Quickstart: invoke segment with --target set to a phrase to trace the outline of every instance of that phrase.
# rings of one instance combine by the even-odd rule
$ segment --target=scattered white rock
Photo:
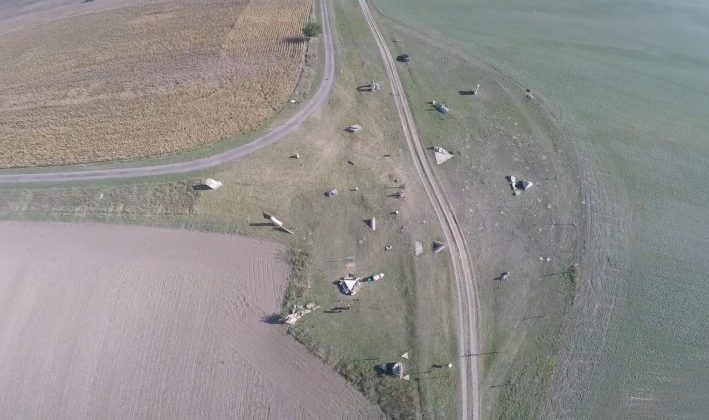
[[[419,241],[415,241],[415,256],[418,256],[422,254],[423,252],[423,244]]]
[[[219,188],[223,185],[223,183],[210,178],[208,178],[204,180],[202,184],[212,190],[215,190]]]

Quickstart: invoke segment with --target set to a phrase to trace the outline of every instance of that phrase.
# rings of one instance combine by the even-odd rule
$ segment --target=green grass
[[[367,361],[341,361],[335,368],[350,382],[359,388],[367,398],[377,403],[383,410],[387,417],[395,419],[409,419],[416,418],[420,412],[418,397],[415,383],[379,375],[373,376],[371,362]]]
[[[308,264],[311,257],[309,252],[301,247],[296,249],[291,249],[288,259],[288,262],[291,268],[291,276],[287,290],[283,300],[282,316],[286,316],[294,305],[300,305],[305,299],[308,285],[309,269]]]
[[[74,187],[49,187],[35,186],[27,188],[0,188],[0,218],[19,218],[27,220],[47,220],[68,222],[89,220],[110,223],[183,224],[194,215],[196,205],[201,193],[191,189],[189,181],[184,180],[172,182],[150,181],[134,184],[110,184]]]
[[[548,105],[560,127],[559,147],[575,150],[580,157],[575,167],[584,196],[573,199],[585,203],[583,220],[589,224],[582,257],[563,264],[580,263],[575,302],[563,320],[566,324],[554,375],[547,393],[528,392],[531,403],[509,397],[519,390],[506,388],[498,397],[488,392],[512,417],[585,418],[699,418],[709,411],[706,361],[709,342],[705,333],[709,292],[706,237],[709,202],[691,180],[706,179],[709,153],[706,137],[709,125],[705,110],[709,108],[709,67],[705,47],[709,41],[709,7],[701,2],[575,2],[548,0],[531,3],[522,1],[442,2],[378,0],[385,13],[399,19],[431,41],[452,45],[467,60],[478,61],[529,88]],[[429,78],[415,82],[418,88],[436,87],[436,97],[450,100],[453,111],[465,105],[453,94],[458,75],[447,72],[459,62],[452,59],[446,62],[438,60],[439,78],[433,70],[422,70]],[[443,55],[437,47],[415,49],[420,44],[407,44],[415,68]],[[456,148],[458,139],[479,132],[476,124],[470,124],[455,137],[448,132],[430,133],[436,141],[447,140]],[[537,355],[517,367],[545,372],[544,354]],[[518,118],[508,107],[487,113]],[[554,286],[566,300],[569,294],[561,283]],[[484,140],[495,136],[493,131],[479,133]],[[487,312],[499,313],[510,308],[497,306]],[[479,74],[458,72],[472,79],[480,79]],[[518,409],[508,409],[511,400],[519,401]],[[509,334],[527,338],[508,326]],[[493,173],[495,165],[480,164]],[[524,362],[524,356],[508,356]]]
[[[389,44],[393,54],[408,53],[413,58],[410,64],[397,64],[425,146],[442,145],[456,154],[455,159],[435,168],[448,192],[471,249],[481,301],[480,346],[478,358],[482,367],[483,416],[493,418],[528,418],[540,415],[545,393],[553,379],[552,371],[558,365],[549,361],[558,350],[564,326],[563,321],[573,301],[575,289],[566,276],[569,267],[580,260],[581,235],[584,226],[572,152],[560,142],[560,130],[553,117],[536,103],[526,101],[521,87],[445,40],[422,35],[380,16],[386,38],[398,40]],[[536,185],[531,191],[513,198],[505,177],[511,174],[533,180]],[[431,100],[444,101],[452,111],[445,116],[435,112],[429,104]],[[481,86],[479,96],[460,95],[458,91],[474,89],[478,82]],[[493,280],[503,271],[512,271],[512,276],[506,281]],[[540,257],[551,257],[551,261],[540,263]]]

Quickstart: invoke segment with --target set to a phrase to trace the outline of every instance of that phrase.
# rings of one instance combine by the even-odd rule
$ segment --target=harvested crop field
[[[102,6],[103,2],[76,2],[48,1],[38,6],[22,0],[0,5],[0,103],[0,168],[70,164],[147,157],[207,145],[241,132],[252,130],[281,110],[298,85],[308,43],[300,39],[302,26],[310,17],[313,0],[162,1],[157,3],[135,0]]]
[[[331,369],[285,334],[283,327],[263,321],[279,310],[288,272],[281,247],[265,242],[225,235],[112,225],[76,225],[2,222],[0,226],[0,251],[4,257],[0,262],[0,366],[0,412],[15,418],[370,418],[380,416],[378,411]]]

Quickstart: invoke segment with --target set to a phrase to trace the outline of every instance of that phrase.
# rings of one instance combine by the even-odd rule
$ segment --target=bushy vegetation
[[[420,410],[416,387],[414,383],[374,373],[374,365],[370,362],[339,362],[336,368],[348,381],[354,385],[370,400],[378,404],[388,418],[397,419],[410,419],[415,418]]]
[[[316,22],[309,22],[304,26],[303,31],[303,35],[308,38],[316,37],[320,35],[322,32],[322,28],[320,24]]]
[[[307,277],[308,263],[310,256],[309,252],[303,248],[292,250],[289,256],[289,263],[291,267],[291,277],[283,302],[282,310],[285,315],[290,310],[294,304],[300,304],[307,288]]]

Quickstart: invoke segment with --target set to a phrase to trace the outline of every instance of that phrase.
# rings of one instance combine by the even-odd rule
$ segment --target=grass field
[[[447,47],[461,53],[461,61],[483,61],[492,74],[503,74],[540,97],[560,129],[557,142],[576,156],[574,167],[552,166],[570,177],[578,176],[585,227],[576,296],[566,317],[559,351],[549,351],[546,369],[554,378],[538,387],[506,387],[488,389],[488,399],[498,417],[518,418],[527,413],[543,418],[702,418],[709,409],[707,405],[707,310],[704,301],[709,297],[707,256],[707,199],[689,180],[705,179],[709,167],[708,124],[704,114],[709,105],[709,64],[707,53],[709,10],[705,4],[693,1],[668,3],[655,1],[598,3],[548,0],[531,3],[522,1],[442,2],[379,0],[375,3],[419,37],[430,40],[431,47],[423,49],[419,38],[400,36],[399,45],[412,53],[412,80],[418,90],[434,86],[427,99],[448,100],[467,123],[470,114],[460,109],[475,106],[455,94],[464,81],[466,90],[480,83],[483,96],[489,83],[484,74],[466,73],[459,60],[442,52]],[[514,110],[504,107],[485,114],[509,131],[507,120],[524,124]],[[458,142],[477,130],[477,124],[454,136],[437,137],[443,130],[431,133],[432,138],[467,153]],[[529,347],[528,336],[516,329],[502,328],[497,333],[509,333],[520,346]],[[495,141],[499,152],[512,162],[520,156],[509,151],[512,135],[505,142]],[[529,139],[518,136],[518,143],[531,141],[538,158],[552,156],[540,146],[536,134]],[[511,378],[536,366],[519,357],[520,368],[509,372]],[[513,296],[517,292],[499,290],[498,299]],[[492,142],[496,134],[492,131],[479,138]],[[502,306],[493,310],[496,317],[508,310]],[[550,293],[539,302],[553,301],[558,298]],[[517,392],[516,405],[506,397]],[[501,166],[487,165],[492,174]],[[464,127],[453,114],[452,123]],[[462,175],[451,170],[452,180]],[[567,223],[575,214],[563,215]],[[541,193],[549,181],[541,181]],[[445,127],[435,121],[426,124]]]
[[[551,385],[564,319],[574,298],[575,285],[571,278],[571,266],[580,262],[580,241],[585,223],[582,217],[583,200],[578,189],[578,178],[573,172],[573,155],[560,140],[560,133],[555,123],[536,102],[525,100],[523,88],[443,40],[431,38],[380,16],[387,29],[386,33],[395,54],[409,53],[413,62],[400,65],[400,72],[422,136],[429,147],[441,145],[456,154],[452,160],[436,168],[455,207],[457,218],[464,228],[476,270],[482,308],[480,357],[483,369],[483,413],[490,418],[529,418],[539,414],[543,391]],[[508,174],[533,181],[535,186],[514,198],[507,179]],[[431,100],[443,101],[451,108],[450,113],[444,116],[432,109]],[[462,95],[458,92],[474,89],[478,82],[481,86],[477,96]],[[496,280],[504,270],[512,274],[505,281]]]
[[[15,29],[0,36],[0,168],[69,164],[150,157],[212,144],[235,134],[253,130],[278,113],[290,99],[306,93],[299,82],[308,44],[301,39],[300,32],[304,22],[309,19],[313,3],[309,0],[290,0],[276,4],[273,0],[198,3],[174,1],[155,3],[134,1],[104,11],[88,3],[89,13],[83,13],[80,6],[52,8],[53,2],[45,3],[47,10],[17,9],[12,2],[0,7],[0,17]],[[28,25],[40,17],[44,22],[38,25]],[[22,27],[23,17],[28,27]]]
[[[151,179],[111,184],[81,184],[70,187],[33,186],[25,188],[8,187],[0,191],[0,218],[40,219],[148,224],[251,235],[278,241],[292,247],[296,279],[283,309],[293,302],[321,304],[321,310],[302,319],[290,332],[349,379],[392,417],[407,418],[419,414],[429,418],[451,418],[456,412],[458,379],[454,370],[433,367],[458,360],[452,305],[454,285],[448,274],[450,258],[446,253],[431,255],[430,243],[441,236],[435,217],[419,184],[397,122],[392,99],[384,91],[373,96],[355,91],[357,86],[385,76],[377,50],[356,4],[337,2],[333,6],[338,33],[338,53],[342,63],[329,106],[309,120],[298,133],[241,161],[193,177],[210,176],[225,183],[218,191],[189,191],[189,180],[178,178]],[[350,270],[362,275],[384,272],[386,276],[382,281],[365,287],[349,301],[331,284]],[[376,376],[374,365],[396,360],[407,350],[412,357],[405,363],[412,380],[407,382]],[[273,213],[297,233],[293,237],[261,225],[263,211]],[[414,240],[422,241],[427,252],[414,259]],[[342,130],[353,122],[364,126],[355,136]],[[372,216],[378,217],[377,231],[370,231],[363,221]],[[337,314],[324,311],[350,302],[352,309]],[[404,201],[389,197],[404,185],[408,197]],[[340,195],[330,200],[323,192],[336,187]],[[300,159],[288,158],[298,152]],[[390,213],[399,209],[398,217]]]
[[[5,257],[0,264],[0,335],[3,341],[0,358],[2,396],[0,407],[5,416],[20,418],[209,418],[377,418],[379,410],[312,354],[288,337],[280,326],[266,322],[280,307],[282,295],[287,285],[289,271],[284,247],[277,244],[234,236],[133,226],[85,225],[4,222],[0,224],[0,250]]]

